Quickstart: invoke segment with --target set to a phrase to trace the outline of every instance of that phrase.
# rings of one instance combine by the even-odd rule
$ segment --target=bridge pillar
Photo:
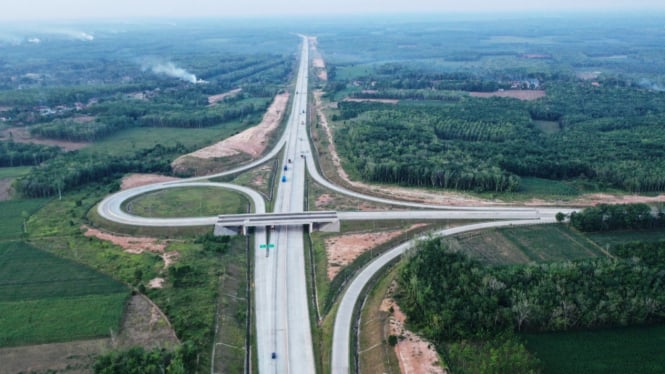
[[[326,223],[320,223],[316,226],[318,226],[318,231],[327,232],[339,232],[340,230],[340,222],[341,221],[337,220],[332,222]],[[310,232],[312,231],[312,227],[310,225]]]
[[[245,226],[227,226],[215,225],[214,230],[214,236],[237,236],[242,229],[242,234],[245,235]]]

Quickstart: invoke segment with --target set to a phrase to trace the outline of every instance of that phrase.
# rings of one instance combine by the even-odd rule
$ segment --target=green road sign
[[[268,248],[275,248],[275,245],[273,244],[267,244],[269,245],[264,244],[260,244],[259,248],[263,249]]]
[[[259,248],[263,249],[267,247],[266,244],[260,244]]]
[[[274,244],[270,244],[269,243],[268,248],[273,248],[276,246]]]

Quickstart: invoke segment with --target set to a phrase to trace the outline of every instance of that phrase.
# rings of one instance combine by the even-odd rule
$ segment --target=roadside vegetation
[[[663,364],[659,360],[644,362],[643,357],[652,357],[642,341],[662,339],[663,308],[665,301],[662,295],[662,274],[665,268],[665,242],[656,234],[662,216],[652,216],[649,206],[633,205],[589,208],[577,214],[580,220],[598,217],[612,228],[588,236],[561,224],[499,229],[459,235],[450,239],[434,238],[421,242],[406,257],[406,261],[398,276],[398,301],[412,327],[434,342],[453,372],[604,372],[612,368],[639,368],[645,372],[658,372]],[[621,341],[621,348],[610,342],[617,339]],[[625,235],[640,241],[626,241]]]

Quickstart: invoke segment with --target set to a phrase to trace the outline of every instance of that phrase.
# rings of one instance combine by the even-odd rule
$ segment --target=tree
[[[558,223],[559,222],[563,222],[565,220],[566,216],[564,213],[560,212],[558,212],[555,217]]]

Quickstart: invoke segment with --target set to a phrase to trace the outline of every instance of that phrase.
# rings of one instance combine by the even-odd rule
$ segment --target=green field
[[[170,147],[179,143],[190,149],[202,147],[223,139],[248,127],[249,126],[238,121],[234,121],[219,125],[203,128],[159,128],[151,127],[131,128],[120,131],[103,139],[79,151],[85,154],[90,153],[95,153],[119,156],[137,151],[143,149],[151,148],[159,144],[165,147]]]
[[[593,257],[603,255],[601,248],[584,236],[566,225],[558,224],[549,224],[545,225],[539,225],[493,229],[461,234],[451,238],[451,248],[464,251],[486,263],[495,264],[504,264],[527,263],[532,261],[541,262],[548,262],[564,260],[572,260]]]
[[[565,182],[545,179],[532,177],[523,177],[520,181],[519,194],[526,194],[532,196],[541,196],[545,195],[551,198],[555,197],[570,198],[579,195],[580,191],[574,185]],[[505,195],[511,195],[510,193]]]
[[[0,179],[10,178],[14,178],[22,176],[28,174],[32,167],[26,166],[22,166],[24,167],[1,167],[0,170]]]
[[[117,330],[123,314],[125,302],[129,294],[127,287],[109,277],[84,266],[39,250],[23,242],[0,242],[0,317],[0,346],[8,346],[72,340],[106,336],[113,330]]]
[[[221,214],[230,214],[243,213],[247,212],[248,200],[244,196],[236,192],[212,187],[184,187],[182,188],[172,188],[141,195],[125,203],[124,209],[133,214],[145,217],[196,217],[213,216]]]
[[[23,220],[27,218],[45,205],[48,200],[44,199],[31,199],[29,200],[13,200],[0,202],[0,240],[5,239],[12,239],[19,238],[23,233]]]
[[[640,241],[649,242],[663,240],[665,239],[665,229],[657,229],[653,230],[623,231],[597,232],[598,233],[588,233],[587,236],[603,247],[607,247],[619,244],[623,244],[631,242]]]
[[[665,373],[665,356],[662,349],[665,344],[665,325],[653,326],[621,328],[606,330],[540,334],[523,334],[527,342],[527,348],[541,359],[545,368],[544,373],[558,374],[581,373],[644,373]]]

